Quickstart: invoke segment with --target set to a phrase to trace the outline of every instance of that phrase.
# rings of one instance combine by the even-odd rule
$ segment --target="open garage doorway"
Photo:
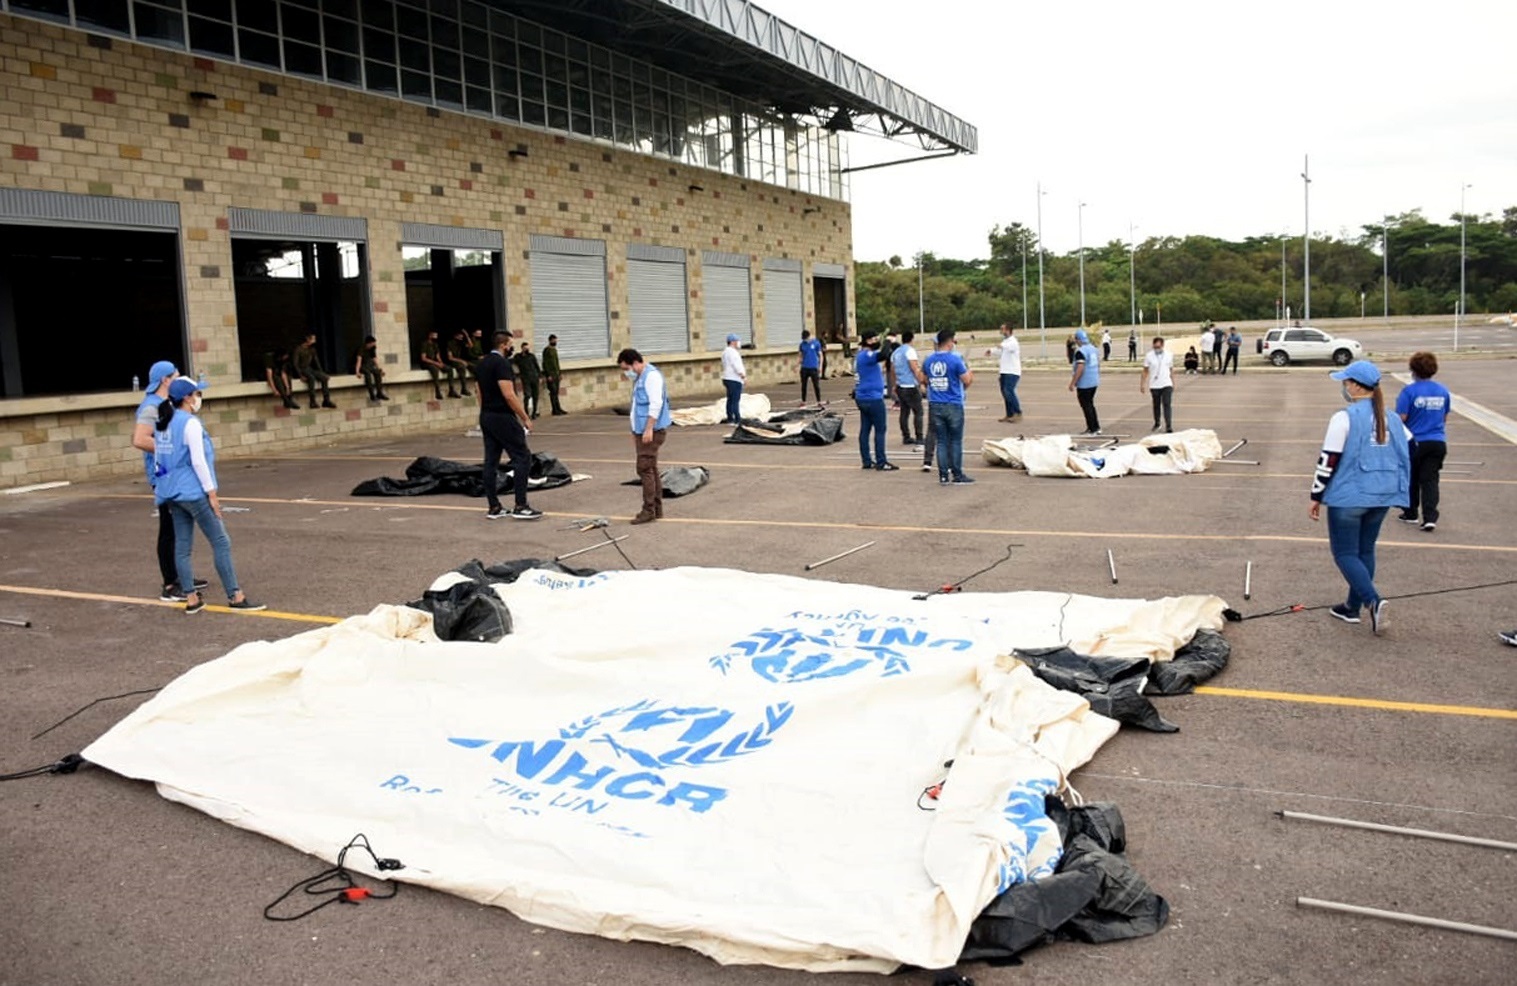
[[[847,297],[845,272],[841,265],[813,264],[813,296],[816,337],[826,343],[844,343],[848,334],[847,315]]]
[[[131,390],[135,375],[144,386],[149,366],[164,358],[186,369],[178,235],[172,232],[14,224],[0,224],[0,398]]]
[[[426,245],[402,244],[402,257],[405,274],[407,314],[412,367],[421,368],[420,351],[429,332],[437,331],[439,344],[447,346],[460,329],[471,336],[476,329],[482,333],[482,346],[488,350],[493,332],[505,329],[502,253],[499,249],[449,248]]]
[[[368,328],[366,247],[363,243],[350,241],[306,242],[289,240],[233,238],[232,242],[241,372],[243,381],[264,380],[266,355],[283,350],[292,352],[310,332],[317,336],[317,352],[326,371],[334,376],[350,371]]]

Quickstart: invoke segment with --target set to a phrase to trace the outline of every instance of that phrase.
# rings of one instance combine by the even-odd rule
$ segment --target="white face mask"
[[[625,369],[623,372],[623,376],[630,381],[636,381],[638,374],[633,369]]]
[[[198,393],[191,396],[186,402],[187,409],[193,413],[198,413],[201,408],[203,400],[202,396]]]
[[[1351,402],[1354,400],[1354,396],[1350,391],[1346,383],[1342,383],[1340,386],[1342,396],[1345,402]]]

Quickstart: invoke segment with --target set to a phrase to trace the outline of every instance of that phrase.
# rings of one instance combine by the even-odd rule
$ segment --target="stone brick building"
[[[973,128],[755,7],[737,24],[725,4],[658,0],[571,0],[555,5],[453,0],[0,0],[0,486],[131,472],[141,466],[129,443],[130,415],[151,362],[165,358],[208,382],[205,416],[223,454],[307,445],[387,429],[461,428],[475,413],[473,400],[437,399],[417,354],[426,332],[506,328],[542,349],[549,331],[558,334],[566,372],[562,400],[571,411],[626,401],[613,356],[626,345],[639,347],[664,369],[675,397],[719,390],[717,352],[729,330],[751,343],[750,378],[760,385],[794,378],[794,349],[803,328],[835,341],[852,329],[853,293],[845,131],[874,129],[907,135],[928,149],[974,150]],[[285,410],[265,384],[265,356],[311,332],[331,376],[338,410]],[[358,346],[375,335],[393,401],[371,403],[353,369]]]

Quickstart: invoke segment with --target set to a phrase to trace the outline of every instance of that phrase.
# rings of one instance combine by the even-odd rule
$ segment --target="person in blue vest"
[[[671,410],[662,373],[635,349],[627,348],[618,353],[618,364],[622,373],[633,385],[633,395],[630,408],[630,426],[635,450],[636,472],[641,482],[643,498],[642,509],[632,520],[631,524],[644,524],[663,517],[661,477],[658,464],[658,453],[664,442],[671,420]]]
[[[1082,329],[1074,334],[1075,349],[1072,357],[1073,368],[1068,390],[1077,394],[1077,398],[1085,419],[1086,429],[1082,434],[1094,436],[1101,434],[1098,415],[1094,403],[1100,377],[1100,354],[1090,342],[1087,333]]]
[[[914,333],[908,329],[901,333],[899,344],[890,353],[890,363],[895,381],[895,394],[899,407],[898,422],[904,446],[919,451],[924,443],[923,433],[924,413],[919,355],[913,345]]]
[[[1340,382],[1347,408],[1331,415],[1312,483],[1309,516],[1315,522],[1326,505],[1329,540],[1334,560],[1348,585],[1347,600],[1328,609],[1331,616],[1348,623],[1361,623],[1361,610],[1368,607],[1373,631],[1378,636],[1386,631],[1386,602],[1374,584],[1376,565],[1375,548],[1380,528],[1390,507],[1405,505],[1409,492],[1411,468],[1407,436],[1403,424],[1388,416],[1377,367],[1361,359],[1330,375]]]
[[[201,405],[201,385],[185,376],[170,383],[167,399],[160,404],[155,433],[155,500],[169,507],[174,521],[176,566],[179,586],[185,587],[185,613],[194,614],[205,608],[204,596],[192,573],[192,552],[195,526],[199,526],[212,546],[214,564],[232,610],[255,611],[265,607],[250,600],[239,585],[232,562],[230,538],[224,526],[215,470],[215,450],[197,415]]]
[[[179,375],[176,365],[169,361],[158,361],[150,368],[148,385],[143,399],[138,406],[134,415],[133,446],[143,452],[146,479],[151,490],[156,484],[157,478],[154,474],[154,432],[161,404],[167,399],[169,388]],[[175,554],[175,537],[172,513],[165,503],[157,505],[158,518],[157,555],[162,583],[159,599],[166,602],[184,601],[185,595],[179,585]],[[207,583],[199,579],[197,586],[202,587]]]
[[[885,398],[885,379],[882,367],[888,357],[881,351],[878,331],[865,329],[861,338],[861,348],[855,359],[855,379],[854,400],[860,412],[859,448],[863,469],[873,469],[881,471],[896,471],[899,467],[886,460],[887,412]],[[873,439],[873,460],[870,454],[871,435]]]
[[[824,347],[820,340],[813,338],[810,330],[803,330],[801,343],[799,345],[800,360],[799,365],[801,389],[801,403],[805,403],[807,391],[807,383],[809,379],[818,404],[822,401],[819,384],[824,358]]]
[[[1396,401],[1396,412],[1412,434],[1414,442],[1411,465],[1411,479],[1408,504],[1399,515],[1400,521],[1420,526],[1423,531],[1433,533],[1438,522],[1440,497],[1439,480],[1447,449],[1446,419],[1451,407],[1451,395],[1447,388],[1432,379],[1438,371],[1438,360],[1432,352],[1417,352],[1410,358],[1409,366],[1415,381],[1402,389]]]
[[[963,472],[964,390],[973,383],[973,373],[956,350],[955,332],[952,328],[938,331],[935,351],[920,365],[927,392],[933,434],[937,445],[937,466],[940,484],[967,485],[975,481]]]

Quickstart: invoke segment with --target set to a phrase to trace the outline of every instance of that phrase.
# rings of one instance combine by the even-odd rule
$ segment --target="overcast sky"
[[[1019,221],[1036,228],[1037,182],[1043,183],[1042,240],[1053,253],[1073,252],[1080,241],[1080,201],[1086,247],[1135,237],[1202,234],[1231,239],[1304,230],[1303,157],[1310,155],[1310,226],[1317,235],[1353,236],[1385,215],[1420,209],[1429,220],[1445,221],[1460,208],[1461,183],[1467,183],[1465,212],[1497,216],[1517,200],[1517,8],[1513,0],[1443,0],[1431,4],[1392,0],[1276,0],[1268,5],[1186,0],[912,0],[759,0],[759,5],[979,128],[979,154],[856,173],[851,177],[855,258],[875,261],[924,249],[955,258],[987,257],[990,227]],[[912,147],[854,133],[849,144],[853,165],[912,154]]]

